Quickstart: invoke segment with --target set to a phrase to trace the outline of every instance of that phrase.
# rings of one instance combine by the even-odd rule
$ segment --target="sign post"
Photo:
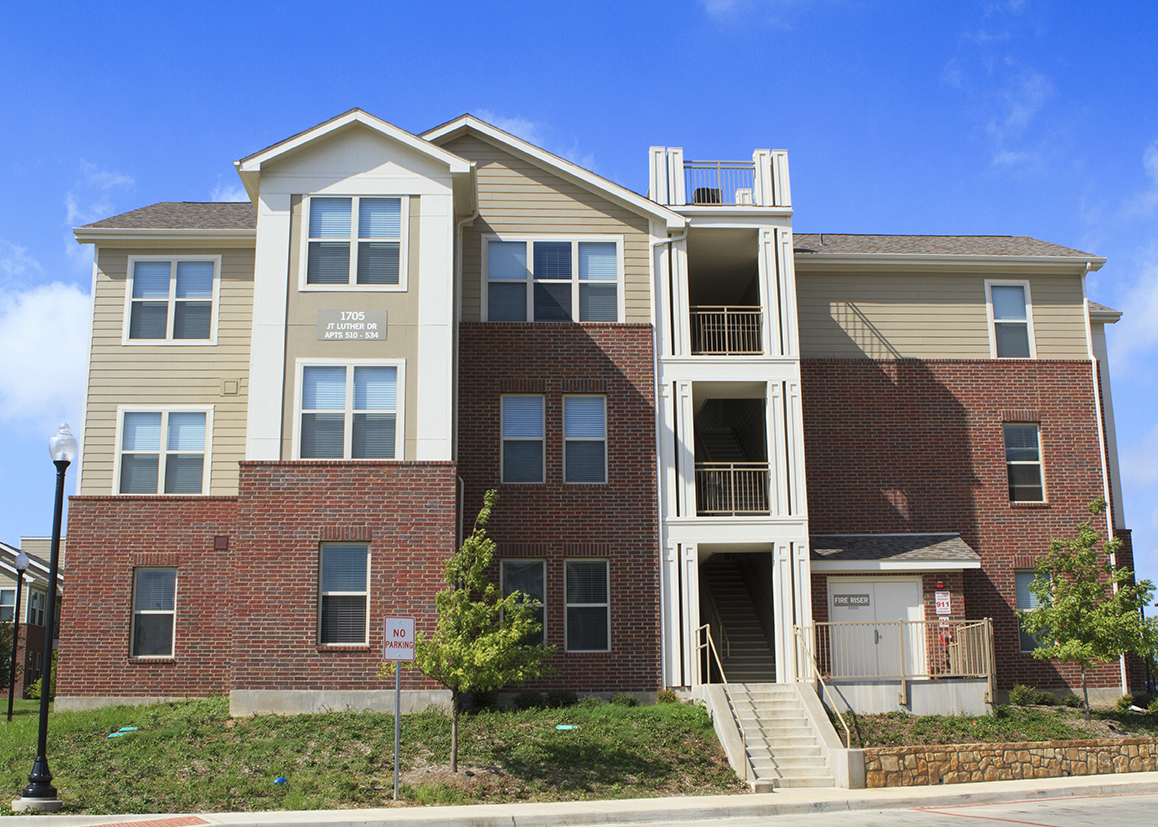
[[[384,618],[383,655],[384,660],[395,662],[396,679],[394,723],[394,779],[393,798],[397,802],[399,794],[399,757],[400,735],[400,678],[402,661],[413,661],[415,657],[414,618]]]

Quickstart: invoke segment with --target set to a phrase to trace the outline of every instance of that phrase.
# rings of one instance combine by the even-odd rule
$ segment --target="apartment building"
[[[1106,493],[1115,529],[1124,539],[1102,328],[1118,315],[1085,299],[1084,276],[1104,259],[1029,238],[794,236],[787,153],[759,150],[746,162],[687,162],[678,148],[652,147],[646,198],[467,115],[416,136],[356,109],[236,162],[250,203],[160,203],[76,229],[78,241],[95,244],[93,333],[79,490],[69,511],[70,608],[62,635],[58,703],[65,707],[229,692],[235,713],[390,705],[387,683],[377,677],[385,617],[413,617],[429,633],[443,568],[490,487],[501,491],[489,530],[499,549],[495,579],[536,598],[558,675],[535,686],[644,694],[719,678],[787,683],[821,672],[859,684],[928,678],[977,678],[961,665],[967,637],[983,632],[993,692],[1019,682],[1062,686],[1074,675],[1032,658],[1014,617],[1036,556],[1084,516],[1087,502]],[[899,623],[894,641],[900,668],[857,638],[875,623]],[[413,706],[438,698],[435,683],[404,670],[403,689]],[[1095,678],[1115,696],[1128,676],[1116,665]]]

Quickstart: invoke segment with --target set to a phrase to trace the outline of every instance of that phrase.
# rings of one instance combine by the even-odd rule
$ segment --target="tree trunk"
[[[457,773],[458,733],[459,711],[459,692],[452,692],[452,722],[451,745],[451,773]]]
[[[1085,667],[1083,666],[1081,670],[1082,684],[1085,709],[1085,718],[1088,723],[1091,719],[1090,706],[1088,697],[1087,676]]]

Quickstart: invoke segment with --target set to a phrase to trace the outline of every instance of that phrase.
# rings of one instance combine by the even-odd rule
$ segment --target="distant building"
[[[0,542],[0,622],[12,623],[16,615],[18,573],[15,560],[22,549],[29,556],[29,564],[22,579],[20,600],[19,635],[16,663],[16,697],[22,697],[27,687],[39,679],[41,673],[45,631],[45,618],[49,577],[50,539],[41,537],[23,537],[19,548]],[[59,621],[63,600],[64,576],[58,570],[56,614]],[[66,542],[62,537],[59,560],[63,562]],[[59,645],[59,623],[56,623],[55,636]],[[8,677],[7,673],[3,678],[6,685]]]

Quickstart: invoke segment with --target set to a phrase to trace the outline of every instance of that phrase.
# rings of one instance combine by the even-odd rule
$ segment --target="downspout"
[[[663,358],[662,349],[662,333],[657,322],[657,309],[659,297],[663,296],[664,290],[658,289],[658,297],[654,292],[651,312],[655,355],[653,366],[653,397],[656,411],[655,418],[656,425],[655,434],[656,460],[657,521],[659,541],[658,558],[660,574],[660,612],[661,630],[668,630],[666,611],[666,596],[663,592],[663,572],[666,549],[666,535],[663,517],[663,494],[661,488],[663,481],[662,469],[660,464],[663,453],[661,439],[662,430],[660,419],[662,415],[658,362]],[[650,257],[650,266],[654,268],[656,247],[663,244],[672,244],[686,239],[689,229],[686,225],[681,235],[673,237],[669,236],[651,242],[649,247]],[[661,675],[667,676],[667,647],[662,644],[663,636],[661,632]],[[668,283],[670,287],[671,260],[669,255],[668,268]],[[662,288],[657,282],[653,271],[653,289]],[[666,315],[670,317],[672,308],[668,300]]]
[[[1107,541],[1114,538],[1113,504],[1110,487],[1110,480],[1105,428],[1098,361],[1094,352],[1088,300],[1086,289],[1086,278],[1091,268],[1091,263],[1087,261],[1081,279],[1084,317],[1088,356],[1090,360],[1101,465],[1103,491],[1102,496],[1106,503],[1105,513],[1107,529]],[[1127,694],[1128,688],[1127,671],[1125,655],[1119,657],[1121,688],[1123,695]],[[1116,555],[1111,554],[1111,565],[1116,566]],[[1118,588],[1114,583],[1112,591],[1117,592]]]

